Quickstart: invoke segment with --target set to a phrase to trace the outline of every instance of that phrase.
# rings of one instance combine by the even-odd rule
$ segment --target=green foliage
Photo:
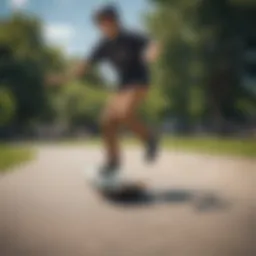
[[[98,122],[98,118],[99,116],[107,95],[104,91],[94,88],[83,83],[75,82],[63,87],[58,92],[54,92],[51,96],[51,104],[55,114],[55,118],[60,122],[67,124],[70,128],[78,125],[86,125],[89,127],[96,127]]]
[[[0,126],[5,126],[9,125],[14,118],[16,110],[16,106],[15,101],[13,95],[10,90],[9,90],[3,86],[0,86]]]
[[[165,110],[166,105],[166,101],[163,94],[161,90],[155,86],[154,86],[149,93],[149,95],[145,102],[142,106],[141,109],[141,113],[143,120],[147,121],[148,123],[155,124],[159,123],[162,121],[161,118],[164,108]]]
[[[185,130],[192,117],[198,117],[200,113],[195,113],[196,111],[200,112],[202,106],[195,107],[198,98],[202,93],[198,91],[203,89],[195,85],[200,83],[200,77],[202,70],[200,73],[200,63],[197,56],[197,52],[199,47],[200,37],[196,25],[196,7],[199,1],[181,1],[172,0],[168,1],[153,1],[156,3],[156,7],[153,13],[148,16],[148,25],[152,33],[161,43],[163,49],[162,50],[161,58],[155,67],[155,73],[157,87],[161,88],[162,93],[165,97],[167,104],[165,104],[165,116],[178,118]],[[197,100],[193,98],[197,96]],[[200,98],[198,102],[202,102]],[[194,108],[191,110],[191,105]]]
[[[248,111],[252,112],[252,98],[240,84],[237,71],[241,67],[236,63],[239,63],[238,56],[240,49],[236,42],[239,36],[237,25],[239,21],[232,11],[233,11],[234,2],[242,4],[242,1],[214,0],[152,0],[155,7],[152,12],[147,18],[147,23],[152,35],[160,41],[163,49],[161,57],[155,68],[155,75],[157,78],[157,86],[162,90],[168,103],[164,112],[167,117],[178,117],[179,122],[188,129],[191,122],[200,122],[207,116],[207,120],[214,120],[238,121],[242,118],[249,118]]]
[[[192,124],[208,120],[230,120],[247,119],[252,120],[255,112],[254,98],[239,85],[235,69],[227,69],[233,63],[239,63],[234,57],[236,52],[234,26],[234,16],[230,7],[230,1],[218,0],[151,0],[155,8],[146,18],[147,25],[153,37],[160,41],[162,48],[162,54],[157,63],[152,67],[153,79],[153,86],[149,96],[141,110],[142,118],[153,124],[161,122],[166,118],[178,120],[179,124],[184,130],[188,130]],[[83,80],[79,82],[74,81],[62,88],[45,88],[44,79],[47,73],[55,72],[59,73],[73,66],[79,59],[68,60],[59,49],[49,47],[44,43],[41,22],[36,18],[19,14],[11,17],[4,22],[0,23],[0,84],[4,84],[4,89],[0,93],[0,125],[7,125],[11,123],[16,126],[20,125],[25,127],[32,122],[48,123],[63,123],[72,128],[76,126],[90,127],[98,130],[98,119],[107,95],[104,89],[105,84],[97,68],[91,70]],[[234,0],[233,2],[243,2],[240,0]]]
[[[44,82],[45,72],[50,69],[60,69],[63,65],[64,61],[59,52],[46,46],[43,42],[41,24],[37,19],[22,15],[14,15],[4,22],[0,23],[0,83],[4,84],[10,90],[13,95],[16,107],[16,114],[14,122],[17,124],[25,125],[35,118],[38,118],[44,112],[46,100],[46,92]]]

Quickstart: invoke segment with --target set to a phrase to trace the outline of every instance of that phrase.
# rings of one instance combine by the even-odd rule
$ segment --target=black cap
[[[102,7],[95,11],[94,15],[93,16],[93,20],[97,23],[104,19],[109,19],[117,21],[119,20],[119,14],[116,7],[113,5],[109,5]]]

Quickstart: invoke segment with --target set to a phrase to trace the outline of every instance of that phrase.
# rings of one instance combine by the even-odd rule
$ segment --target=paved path
[[[246,160],[231,158],[222,158],[171,152],[163,152],[157,164],[150,167],[145,166],[141,160],[141,151],[127,148],[125,156],[125,165],[129,167],[130,174],[143,177],[148,180],[153,196],[145,201],[127,204],[112,203],[103,199],[87,186],[82,171],[90,164],[99,162],[102,156],[100,151],[96,148],[46,146],[38,148],[38,158],[33,162],[18,168],[9,174],[0,178],[0,256],[161,256],[256,256],[254,231],[255,217],[253,213],[256,192],[252,182],[256,179],[255,160]]]

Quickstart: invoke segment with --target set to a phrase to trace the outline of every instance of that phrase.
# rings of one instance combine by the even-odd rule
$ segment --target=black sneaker
[[[149,162],[154,162],[156,159],[158,155],[159,145],[159,140],[156,136],[152,136],[154,137],[150,138],[146,144],[146,161]]]

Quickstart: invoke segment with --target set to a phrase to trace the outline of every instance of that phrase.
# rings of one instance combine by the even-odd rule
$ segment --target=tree
[[[1,86],[0,89],[0,127],[8,126],[11,123],[15,116],[16,111],[16,107],[15,100],[10,90],[3,86]]]
[[[0,25],[0,42],[1,46],[0,53],[0,83],[5,85],[12,93],[15,99],[17,112],[14,120],[17,126],[23,126],[28,124],[32,119],[37,118],[45,111],[47,100],[46,90],[44,84],[44,79],[46,71],[53,68],[61,68],[63,62],[58,53],[45,45],[42,39],[42,31],[40,21],[34,18],[18,14],[11,17]]]
[[[72,82],[72,84],[69,84],[52,93],[50,103],[51,101],[51,108],[53,109],[55,122],[59,123],[63,123],[71,129],[77,126],[83,126],[97,131],[99,126],[98,121],[101,110],[105,101],[106,96],[106,92],[103,91],[81,82]]]
[[[153,36],[160,40],[164,50],[161,58],[156,66],[155,73],[158,78],[158,84],[162,89],[168,101],[165,116],[178,117],[182,128],[189,128],[189,124],[193,122],[207,122],[212,125],[220,128],[225,126],[227,122],[245,122],[245,118],[252,98],[241,84],[238,74],[241,73],[241,55],[242,49],[239,43],[245,36],[245,31],[249,30],[245,26],[241,32],[241,23],[246,24],[246,15],[242,18],[237,15],[241,9],[241,5],[247,5],[241,0],[152,0],[155,6],[154,11],[148,16],[148,26]],[[240,3],[239,7],[234,7],[236,3]],[[253,20],[249,16],[247,20]],[[253,22],[247,22],[248,25]]]
[[[201,113],[193,113],[202,110],[202,106],[191,109],[191,105],[195,105],[193,96],[197,94],[197,105],[204,102],[199,98],[201,94],[199,85],[202,72],[202,67],[197,54],[200,40],[200,36],[197,31],[196,16],[196,12],[197,0],[168,0],[155,0],[155,6],[154,12],[150,14],[147,21],[151,32],[161,43],[163,50],[161,57],[155,68],[155,75],[157,78],[158,84],[166,98],[168,104],[164,112],[164,117],[172,117],[179,120],[179,127],[181,131],[186,131],[189,127],[192,115],[195,117],[200,118]],[[195,90],[200,93],[194,93]]]
[[[198,6],[199,20],[199,24],[202,31],[208,30],[212,31],[212,37],[205,40],[202,45],[202,58],[205,64],[207,77],[206,84],[206,97],[208,100],[208,114],[211,120],[215,120],[215,125],[221,132],[225,127],[227,122],[246,123],[248,117],[247,108],[241,106],[252,105],[253,97],[242,84],[240,75],[243,61],[243,44],[246,45],[246,37],[250,38],[249,26],[250,28],[252,14],[249,8],[244,7],[251,1],[245,1],[237,0],[231,1],[225,0],[202,0]],[[248,18],[245,14],[247,8]],[[241,105],[239,102],[245,102]],[[250,6],[253,6],[252,1]],[[237,15],[240,13],[244,15]]]

